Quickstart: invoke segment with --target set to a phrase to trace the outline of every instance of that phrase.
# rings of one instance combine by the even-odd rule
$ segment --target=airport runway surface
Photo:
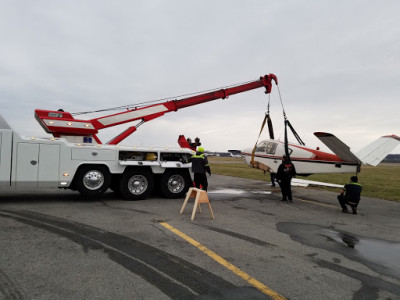
[[[189,202],[183,214],[179,213],[184,199],[164,199],[154,196],[144,201],[125,201],[112,193],[106,193],[102,199],[88,200],[71,191],[57,190],[13,192],[0,191],[0,299],[396,299],[400,299],[400,203],[362,197],[358,215],[342,214],[336,199],[336,193],[303,188],[294,188],[294,203],[282,203],[279,188],[270,188],[265,182],[215,175],[209,178],[209,195],[215,216],[212,220],[206,204],[202,204],[202,212],[190,221],[194,201]]]

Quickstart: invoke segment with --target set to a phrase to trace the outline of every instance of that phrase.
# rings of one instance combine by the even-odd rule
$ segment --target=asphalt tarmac
[[[209,179],[209,196],[215,217],[213,221],[206,204],[201,205],[202,210],[190,221],[194,202],[190,200],[183,213],[179,213],[184,199],[165,199],[155,196],[143,201],[126,201],[111,193],[106,193],[101,199],[87,200],[75,192],[62,190],[16,191],[0,191],[0,299],[312,299],[400,299],[400,203],[363,197],[357,215],[343,214],[336,200],[336,193],[297,187],[293,188],[294,202],[290,203],[281,202],[280,190],[269,186],[266,182],[213,175]]]

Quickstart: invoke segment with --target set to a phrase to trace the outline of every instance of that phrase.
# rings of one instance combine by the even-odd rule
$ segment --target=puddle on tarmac
[[[351,233],[338,231],[328,227],[311,224],[288,222],[277,223],[277,229],[281,232],[289,234],[292,239],[301,243],[312,247],[324,249],[331,252],[335,252],[346,257],[351,260],[361,262],[373,270],[381,274],[392,276],[400,279],[400,243],[358,236]]]
[[[207,192],[208,194],[229,195],[247,195],[252,194],[267,195],[272,193],[269,191],[261,191],[263,190],[257,191],[248,191],[237,189],[219,189],[215,190],[212,190]]]
[[[227,189],[220,189],[218,190],[209,191],[206,193],[211,194],[224,194],[237,195],[244,194],[247,192],[243,190]]]
[[[250,193],[256,194],[260,194],[265,195],[273,193],[270,191],[253,191]]]
[[[324,235],[332,239],[337,242],[344,244],[355,251],[358,256],[369,261],[383,266],[389,269],[394,270],[398,274],[400,274],[400,243],[390,243],[385,241],[367,238],[363,238],[352,235],[331,230],[324,230]]]

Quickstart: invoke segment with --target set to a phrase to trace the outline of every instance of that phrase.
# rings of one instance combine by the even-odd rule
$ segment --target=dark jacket
[[[207,157],[201,152],[196,152],[196,154],[192,156],[191,160],[192,162],[192,172],[195,173],[205,174],[205,172],[211,174],[211,172]]]
[[[362,190],[362,186],[358,183],[354,182],[350,182],[352,183],[349,183],[344,186],[344,190],[345,192],[344,197],[348,202],[355,203],[359,203],[360,199],[361,192]]]
[[[279,180],[286,180],[290,181],[292,178],[296,176],[296,172],[294,164],[289,160],[285,160],[287,161],[282,162],[277,171],[276,178]]]

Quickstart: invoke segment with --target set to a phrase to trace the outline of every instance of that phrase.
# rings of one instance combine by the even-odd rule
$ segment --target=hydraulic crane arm
[[[110,127],[134,121],[141,120],[136,126],[132,126],[110,141],[108,144],[117,144],[134,132],[141,125],[146,122],[162,116],[166,113],[178,110],[187,107],[215,100],[228,98],[229,96],[262,87],[265,87],[265,93],[270,93],[272,88],[272,80],[277,84],[277,77],[273,74],[263,76],[258,80],[224,89],[177,100],[173,100],[140,108],[131,109],[118,113],[89,120],[83,120],[75,119],[69,112],[35,109],[35,117],[47,133],[51,133],[54,137],[65,136],[93,136],[99,144],[100,142],[96,135],[99,130]]]

